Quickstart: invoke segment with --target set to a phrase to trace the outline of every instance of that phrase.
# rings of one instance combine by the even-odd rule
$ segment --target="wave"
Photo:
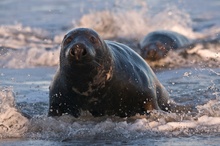
[[[133,10],[114,10],[112,11],[108,10],[97,12],[92,13],[84,15],[76,24],[77,27],[87,27],[95,29],[98,33],[106,39],[113,38],[126,38],[130,39],[139,40],[143,38],[147,34],[152,31],[159,30],[170,30],[178,32],[187,36],[190,38],[194,38],[200,35],[194,32],[193,32],[191,24],[192,24],[191,20],[188,14],[180,11],[176,7],[166,9],[158,14],[152,16],[147,13],[147,11]]]
[[[133,117],[129,118],[109,117],[104,117],[96,118],[92,117],[89,113],[85,112],[83,114],[80,118],[75,118],[71,116],[66,115],[59,117],[48,117],[44,114],[40,115],[35,115],[29,120],[23,116],[17,108],[15,104],[15,97],[12,89],[8,88],[0,88],[0,112],[1,110],[0,119],[0,134],[1,138],[16,137],[30,138],[39,139],[55,139],[64,140],[73,139],[77,140],[82,139],[88,139],[92,137],[96,137],[102,139],[110,138],[115,140],[123,138],[128,140],[135,137],[135,139],[141,138],[150,134],[153,136],[157,135],[172,136],[189,136],[194,134],[209,133],[216,133],[220,132],[220,110],[219,106],[220,102],[218,95],[217,94],[216,99],[211,100],[205,104],[197,106],[198,113],[182,115],[177,114],[173,113],[168,113],[161,111],[152,111],[151,115],[145,116],[141,116],[137,115]]]
[[[59,44],[57,43],[55,38],[54,40],[50,38],[48,32],[45,31],[41,29],[32,28],[28,27],[25,27],[20,24],[15,24],[17,25],[13,25],[1,26],[0,31],[0,45],[1,43],[0,49],[0,53],[1,59],[0,66],[4,68],[4,67],[11,68],[21,68],[39,66],[50,66],[57,65],[59,60],[58,56],[59,52]]]
[[[197,108],[199,112],[195,116],[189,115],[180,115],[173,113],[168,113],[160,111],[152,111],[151,116],[142,116],[136,115],[135,117],[127,118],[122,119],[118,117],[105,117],[95,118],[86,112],[79,118],[75,118],[67,115],[59,117],[54,118],[43,115],[39,115],[32,117],[29,121],[15,110],[11,110],[8,106],[7,111],[11,111],[0,115],[1,120],[3,121],[1,125],[1,138],[14,137],[19,137],[37,139],[55,140],[62,141],[81,140],[83,141],[93,139],[125,140],[132,140],[143,139],[147,137],[162,136],[170,136],[174,137],[181,136],[188,136],[206,134],[210,134],[214,135],[220,133],[220,117],[219,100],[210,100],[207,104],[198,106]]]
[[[201,39],[207,37],[206,33],[193,32],[191,19],[188,14],[179,10],[175,7],[171,7],[153,16],[149,14],[146,7],[143,7],[140,11],[129,9],[124,10],[119,8],[117,9],[94,12],[88,14],[84,14],[80,20],[74,21],[73,28],[82,27],[89,27],[94,29],[105,39],[116,41],[126,44],[139,53],[138,43],[148,33],[155,30],[169,30],[178,32],[193,40]],[[2,25],[0,28],[0,67],[13,68],[26,68],[40,66],[55,66],[59,64],[59,56],[60,44],[65,33],[66,32],[52,36],[45,30],[38,28],[25,27],[20,24],[13,25]],[[218,53],[219,49],[220,49],[218,41],[215,42],[212,41],[204,43],[196,43],[185,49],[175,52],[171,51],[165,59],[155,62],[147,62],[154,68],[166,68],[191,66],[205,63],[207,66],[218,67],[219,62]],[[213,37],[214,30],[212,28],[209,35]]]
[[[209,91],[204,91],[205,95],[210,97],[208,101],[200,94],[204,92],[198,92],[199,89],[203,89],[203,87],[198,85],[198,87],[192,90],[199,93],[190,93],[186,95],[188,98],[192,98],[192,96],[196,96],[195,100],[202,100],[208,102],[199,102],[196,107],[198,111],[197,113],[180,114],[163,112],[164,111],[152,111],[150,115],[143,116],[137,115],[133,117],[127,118],[113,117],[115,116],[109,117],[110,116],[96,118],[91,116],[87,111],[83,112],[82,116],[78,118],[66,115],[59,117],[47,117],[47,113],[48,103],[45,101],[36,103],[34,98],[33,103],[25,102],[15,104],[15,96],[12,88],[2,87],[0,89],[0,137],[3,138],[15,137],[37,139],[55,140],[62,141],[81,140],[83,141],[92,139],[127,140],[127,141],[132,140],[143,139],[150,136],[154,137],[157,136],[170,136],[174,137],[179,136],[185,136],[209,134],[216,135],[220,133],[220,101],[218,89],[215,85],[218,81],[219,73],[212,70],[206,74],[208,75],[200,77],[207,79],[205,81],[198,79],[198,82],[202,84],[206,88],[215,88]],[[208,86],[206,81],[211,79],[209,78],[211,72],[214,76],[214,85]],[[25,112],[31,115],[31,119],[27,119],[21,112]],[[181,100],[187,100],[184,96],[185,93],[179,93],[181,96]],[[183,81],[179,81],[173,76],[173,80],[185,84]],[[188,72],[184,72],[184,76],[187,76]],[[36,92],[33,98],[39,95]],[[191,86],[195,86],[194,82]],[[206,92],[211,92],[210,95]],[[213,95],[214,97],[210,100]],[[176,92],[178,92],[179,88]]]
[[[16,107],[15,104],[15,98],[12,89],[8,88],[0,88],[0,138],[17,137],[22,137],[25,132],[27,131],[29,122],[28,119],[23,116]]]

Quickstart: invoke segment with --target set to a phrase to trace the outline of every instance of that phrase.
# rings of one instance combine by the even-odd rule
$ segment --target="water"
[[[0,100],[0,145],[92,145],[141,145],[145,144],[158,145],[218,145],[220,141],[218,137],[220,133],[220,119],[219,78],[220,74],[219,61],[220,39],[219,35],[220,29],[220,19],[219,10],[220,2],[217,0],[212,0],[208,2],[204,0],[192,1],[188,0],[182,1],[171,0],[165,1],[153,0],[124,1],[110,0],[105,1],[95,0],[73,1],[67,0],[63,1],[53,0],[42,1],[6,0],[1,0],[0,5]],[[82,117],[77,119],[69,116],[63,116],[59,118],[51,118],[47,117],[48,104],[48,88],[59,62],[59,53],[60,43],[65,33],[69,30],[76,27],[90,27],[96,30],[103,38],[122,42],[130,46],[138,52],[137,46],[138,42],[149,32],[162,29],[175,31],[183,34],[195,42],[193,48],[187,48],[174,52],[170,52],[166,58],[157,62],[148,62],[156,72],[156,75],[169,92],[172,98],[176,101],[185,104],[194,104],[200,112],[192,116],[188,115],[180,115],[158,111],[154,111],[151,116],[143,117],[137,116],[123,119],[116,117],[109,117],[93,118],[90,114],[85,112]],[[25,118],[21,113],[31,115],[31,119]]]

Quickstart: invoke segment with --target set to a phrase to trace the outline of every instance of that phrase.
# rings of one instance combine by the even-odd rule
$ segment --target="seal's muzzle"
[[[84,44],[80,44],[79,43],[75,44],[71,47],[69,52],[71,56],[75,58],[77,60],[81,60],[85,55],[86,57],[87,53],[86,46]]]

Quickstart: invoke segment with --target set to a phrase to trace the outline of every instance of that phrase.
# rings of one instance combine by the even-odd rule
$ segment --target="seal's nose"
[[[147,52],[147,56],[152,59],[153,58],[155,58],[157,54],[156,50],[148,50]]]
[[[70,50],[70,55],[72,56],[77,60],[81,60],[82,58],[82,57],[86,56],[87,52],[86,50],[86,46],[82,44],[75,44],[75,46],[74,44]]]

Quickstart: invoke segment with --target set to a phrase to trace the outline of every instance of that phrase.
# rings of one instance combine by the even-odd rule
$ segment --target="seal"
[[[157,78],[154,73],[148,65],[139,55],[126,45],[115,42],[104,40],[93,30],[88,28],[78,28],[71,31],[65,35],[61,46],[59,67],[53,80],[50,86],[49,97],[49,116],[60,116],[64,114],[68,114],[78,118],[82,111],[89,111],[94,117],[107,115],[111,116],[112,115],[122,117],[128,117],[136,115],[138,113],[142,115],[145,114],[154,109],[172,112],[187,112],[188,110],[183,105],[178,105],[170,99],[167,91]]]
[[[139,46],[141,54],[141,55],[144,59],[154,61],[159,60],[165,57],[170,50],[175,50],[180,48],[191,43],[191,41],[183,35],[176,32],[170,31],[166,31],[160,30],[162,31],[156,31],[152,32],[147,35],[140,41]]]

